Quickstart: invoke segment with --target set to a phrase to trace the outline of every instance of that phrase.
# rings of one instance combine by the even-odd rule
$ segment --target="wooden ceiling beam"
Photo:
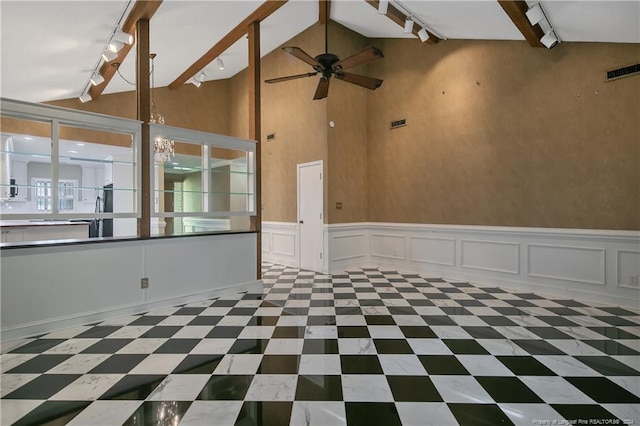
[[[404,28],[405,22],[408,16],[406,15],[392,4],[390,2],[388,5],[386,16],[401,27]],[[428,30],[429,37],[426,42],[428,44],[437,44],[441,39]],[[379,1],[377,0],[366,0],[366,2],[377,10],[378,9]],[[418,32],[421,28],[414,23],[413,28],[411,33],[418,37]]]
[[[330,20],[330,14],[331,0],[319,0],[319,21],[322,25],[327,24]]]
[[[122,27],[122,31],[135,36],[136,28],[136,24],[138,20],[143,19],[151,20],[151,18],[156,12],[162,3],[162,0],[137,0],[126,19]],[[104,78],[104,82],[96,86],[91,86],[88,92],[93,100],[96,100],[104,91],[116,72],[116,68],[111,65],[114,63],[121,63],[123,62],[133,46],[126,43],[118,53],[118,57],[112,61],[103,63],[99,71]]]
[[[204,68],[230,47],[248,32],[249,25],[255,22],[259,22],[265,19],[289,1],[287,0],[266,0],[263,4],[234,28],[202,56],[197,60],[168,86],[171,89],[177,89],[189,80],[193,76]]]
[[[540,40],[544,34],[541,28],[538,24],[532,26],[526,15],[528,10],[528,6],[526,2],[522,0],[498,0],[498,2],[517,28],[522,34],[530,45],[532,47],[545,47],[540,41]]]

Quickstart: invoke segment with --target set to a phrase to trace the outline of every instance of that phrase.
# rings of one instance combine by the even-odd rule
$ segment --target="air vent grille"
[[[640,74],[640,62],[629,66],[622,67],[612,70],[606,72],[606,81],[610,81],[622,78]]]
[[[396,120],[391,122],[390,128],[393,129],[395,129],[401,127],[406,126],[406,119],[399,119],[401,120]]]
[[[271,133],[273,134],[268,134],[267,137],[267,141],[271,141],[275,139],[275,133]]]

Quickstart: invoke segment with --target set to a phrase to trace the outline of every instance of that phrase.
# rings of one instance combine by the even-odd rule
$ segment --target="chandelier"
[[[157,136],[154,141],[154,160],[158,163],[170,162],[175,153],[174,148],[174,141],[161,136]],[[151,72],[151,115],[150,122],[156,124],[164,125],[165,121],[164,116],[158,113],[156,108],[154,96],[155,87],[154,80],[154,61],[156,54],[151,54],[150,56],[152,61]]]

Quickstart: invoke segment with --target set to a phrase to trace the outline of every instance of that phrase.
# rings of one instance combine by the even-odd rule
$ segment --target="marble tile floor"
[[[362,269],[329,276],[272,264],[264,264],[264,290],[196,302],[47,334],[3,348],[0,410],[1,425],[319,425],[431,425],[640,424],[640,311],[430,277],[377,269]]]

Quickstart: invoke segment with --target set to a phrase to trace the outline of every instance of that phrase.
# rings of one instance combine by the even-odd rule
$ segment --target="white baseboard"
[[[256,281],[248,283],[238,284],[199,293],[179,296],[151,302],[132,304],[99,311],[87,312],[49,320],[23,324],[18,326],[3,328],[1,332],[3,344],[10,341],[40,335],[67,328],[125,316],[137,314],[160,308],[193,302],[251,290],[262,291],[262,281]]]

